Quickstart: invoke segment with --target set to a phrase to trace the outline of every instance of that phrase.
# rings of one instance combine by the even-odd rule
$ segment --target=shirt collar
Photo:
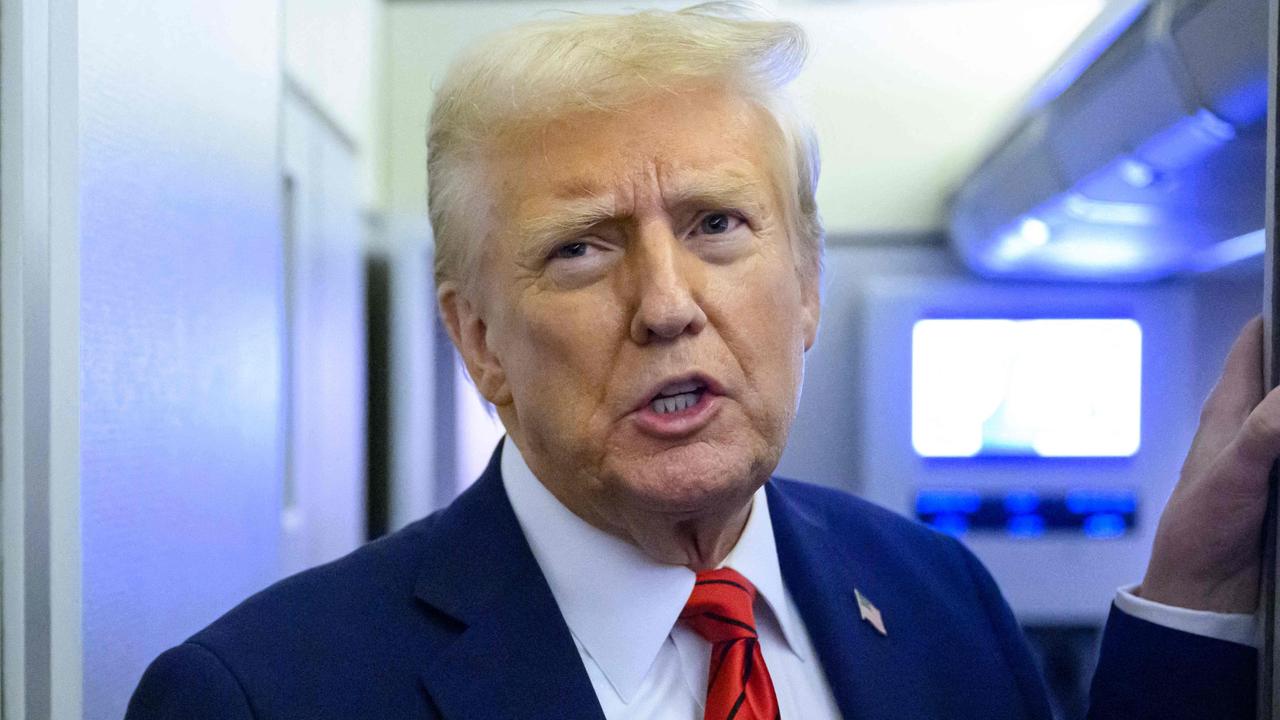
[[[749,580],[756,588],[758,596],[776,619],[786,644],[794,654],[806,663],[809,659],[804,649],[806,645],[800,641],[799,633],[805,632],[802,622],[783,583],[766,491],[762,486],[754,495],[752,510],[738,542],[722,563],[722,567],[731,567]]]
[[[695,575],[689,568],[655,562],[631,544],[592,526],[563,506],[535,477],[510,437],[504,440],[501,462],[503,484],[519,523],[571,632],[600,668],[624,703],[631,702],[692,593]],[[749,579],[778,621],[789,648],[801,657],[796,633],[804,631],[783,585],[764,488],[753,496],[753,508],[739,541],[724,562]]]

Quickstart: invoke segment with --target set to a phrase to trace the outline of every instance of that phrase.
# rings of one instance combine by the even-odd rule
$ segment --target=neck
[[[729,484],[733,489],[706,499],[705,506],[697,509],[682,509],[677,512],[658,510],[652,498],[633,497],[615,485],[600,482],[598,478],[568,477],[521,449],[521,457],[535,479],[565,507],[590,525],[634,545],[655,562],[685,566],[695,571],[717,568],[736,546],[751,514],[755,491],[767,477],[757,482]]]
[[[680,520],[647,517],[635,518],[624,526],[612,528],[597,526],[622,538],[635,545],[651,558],[662,563],[686,566],[695,571],[717,568],[736,546],[749,519],[752,508],[752,499],[749,495],[745,501],[726,512],[718,512]]]
[[[696,572],[718,567],[737,545],[752,511],[754,490],[743,497],[719,498],[708,508],[695,512],[683,512],[677,515],[652,510],[649,501],[629,502],[607,495],[594,502],[564,491],[557,483],[543,481],[535,471],[535,477],[567,508],[581,519],[598,529],[631,543],[656,562],[689,567]]]

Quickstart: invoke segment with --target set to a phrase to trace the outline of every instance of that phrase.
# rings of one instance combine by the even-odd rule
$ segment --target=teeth
[[[681,411],[693,406],[697,403],[699,395],[697,392],[686,392],[667,397],[658,397],[651,402],[651,409],[658,414],[667,414]],[[694,387],[696,390],[696,383]]]

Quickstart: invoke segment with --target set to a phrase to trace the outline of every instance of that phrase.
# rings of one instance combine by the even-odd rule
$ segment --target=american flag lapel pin
[[[867,622],[879,632],[883,636],[887,637],[887,633],[882,616],[878,608],[865,597],[859,590],[855,588],[855,596],[859,609],[861,619]]]

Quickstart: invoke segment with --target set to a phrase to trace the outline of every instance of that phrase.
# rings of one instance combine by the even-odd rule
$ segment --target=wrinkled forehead
[[[617,111],[576,113],[555,119],[522,134],[503,139],[490,165],[494,183],[492,200],[501,217],[525,225],[559,212],[572,215],[626,214],[645,204],[662,203],[671,206],[692,202],[712,203],[711,207],[731,207],[739,203],[778,204],[780,177],[776,160],[781,143],[773,121],[761,108],[736,94],[713,88],[701,88],[676,94],[662,93]]]

